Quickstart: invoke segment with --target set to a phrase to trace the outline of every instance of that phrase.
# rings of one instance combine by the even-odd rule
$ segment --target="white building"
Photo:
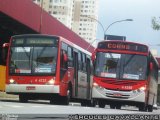
[[[94,46],[96,46],[96,42],[93,42],[93,41],[96,41],[97,24],[98,14],[98,0],[33,0],[35,3],[41,6],[50,14],[56,18],[69,28],[71,29],[79,35],[84,39],[90,43],[93,43]]]
[[[53,16],[69,28],[71,29],[72,18],[73,0],[33,0],[34,2],[35,3],[42,7],[43,7],[43,9],[47,11],[49,14]]]
[[[97,28],[98,10],[98,0],[74,0],[73,15],[73,17],[72,22],[73,20],[72,26],[72,30],[74,31],[90,43],[93,43],[91,42],[95,41],[96,37]],[[96,43],[97,42],[95,42],[93,44],[95,47]]]

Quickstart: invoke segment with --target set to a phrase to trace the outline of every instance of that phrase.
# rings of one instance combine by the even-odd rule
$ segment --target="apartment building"
[[[35,3],[42,7],[43,7],[43,9],[49,13],[49,14],[53,16],[69,28],[71,29],[72,18],[73,0],[33,0],[34,2]]]
[[[97,25],[98,21],[97,23],[98,15],[98,0],[74,0],[73,14],[72,25],[72,30],[74,31],[90,43],[92,43],[95,47],[96,45],[96,41],[95,43],[97,29]]]
[[[96,46],[96,41],[95,43],[97,29],[98,9],[98,0],[33,0],[34,2],[35,3],[42,7],[44,7],[42,8],[48,12],[48,13],[56,18],[65,25],[79,35],[88,42],[92,44],[94,46]]]

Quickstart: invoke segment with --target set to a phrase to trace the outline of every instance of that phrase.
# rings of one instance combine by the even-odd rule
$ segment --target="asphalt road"
[[[29,119],[39,120],[51,120],[49,119],[61,120],[70,119],[70,120],[74,118],[75,120],[79,118],[77,117],[84,118],[84,116],[77,116],[78,114],[81,115],[92,115],[92,116],[89,116],[93,118],[93,114],[94,115],[121,115],[119,116],[125,115],[155,115],[160,114],[160,109],[156,110],[155,110],[152,112],[139,112],[137,108],[133,107],[122,107],[122,109],[120,110],[114,109],[110,109],[107,105],[105,108],[101,108],[95,107],[94,108],[90,107],[81,107],[80,104],[76,103],[70,103],[70,105],[69,106],[51,105],[50,106],[49,101],[29,101],[29,103],[19,103],[17,99],[11,100],[13,99],[3,100],[5,99],[1,100],[0,101],[0,118],[4,118],[2,119],[10,118],[6,120],[31,120]],[[105,116],[98,116],[101,117],[107,117]],[[70,116],[73,115],[75,116]],[[156,117],[158,116],[153,116]]]

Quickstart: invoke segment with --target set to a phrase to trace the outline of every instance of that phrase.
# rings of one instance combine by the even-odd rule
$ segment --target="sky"
[[[133,19],[133,21],[125,21],[116,23],[109,27],[109,29],[105,33],[111,35],[126,36],[126,41],[137,42],[144,44],[149,45],[150,49],[157,49],[158,51],[158,56],[160,56],[160,46],[157,46],[157,44],[160,44],[160,30],[158,31],[152,29],[152,25],[151,21],[153,17],[157,17],[157,18],[160,22],[160,0],[97,0],[99,1],[98,20],[103,26],[105,30],[111,23],[112,23],[119,20],[129,19]],[[98,24],[97,39],[103,39],[104,33],[102,28],[100,24]]]

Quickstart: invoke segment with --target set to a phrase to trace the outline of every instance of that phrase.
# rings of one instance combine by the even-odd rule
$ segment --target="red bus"
[[[94,58],[92,58],[94,62],[94,69],[93,84],[92,95],[93,101],[98,103],[99,107],[105,107],[106,104],[110,105],[110,108],[117,109],[121,109],[122,104],[123,105],[128,105],[137,106],[139,109],[139,111],[147,111],[147,110],[151,112],[153,110],[153,106],[156,102],[157,94],[158,70],[158,64],[156,60],[152,55],[149,50],[148,46],[142,44],[115,40],[111,41],[108,40],[106,41],[99,42],[97,48],[92,56]]]
[[[19,95],[19,102],[27,102],[31,99],[45,99],[50,100],[50,104],[59,104],[68,105],[70,101],[80,101],[84,105],[89,104],[91,99],[91,93],[92,77],[91,73],[92,63],[90,57],[91,53],[83,49],[79,46],[59,36],[42,35],[34,34],[36,35],[30,34],[26,35],[20,35],[12,36],[9,45],[7,64],[6,92],[9,94],[15,94]]]

